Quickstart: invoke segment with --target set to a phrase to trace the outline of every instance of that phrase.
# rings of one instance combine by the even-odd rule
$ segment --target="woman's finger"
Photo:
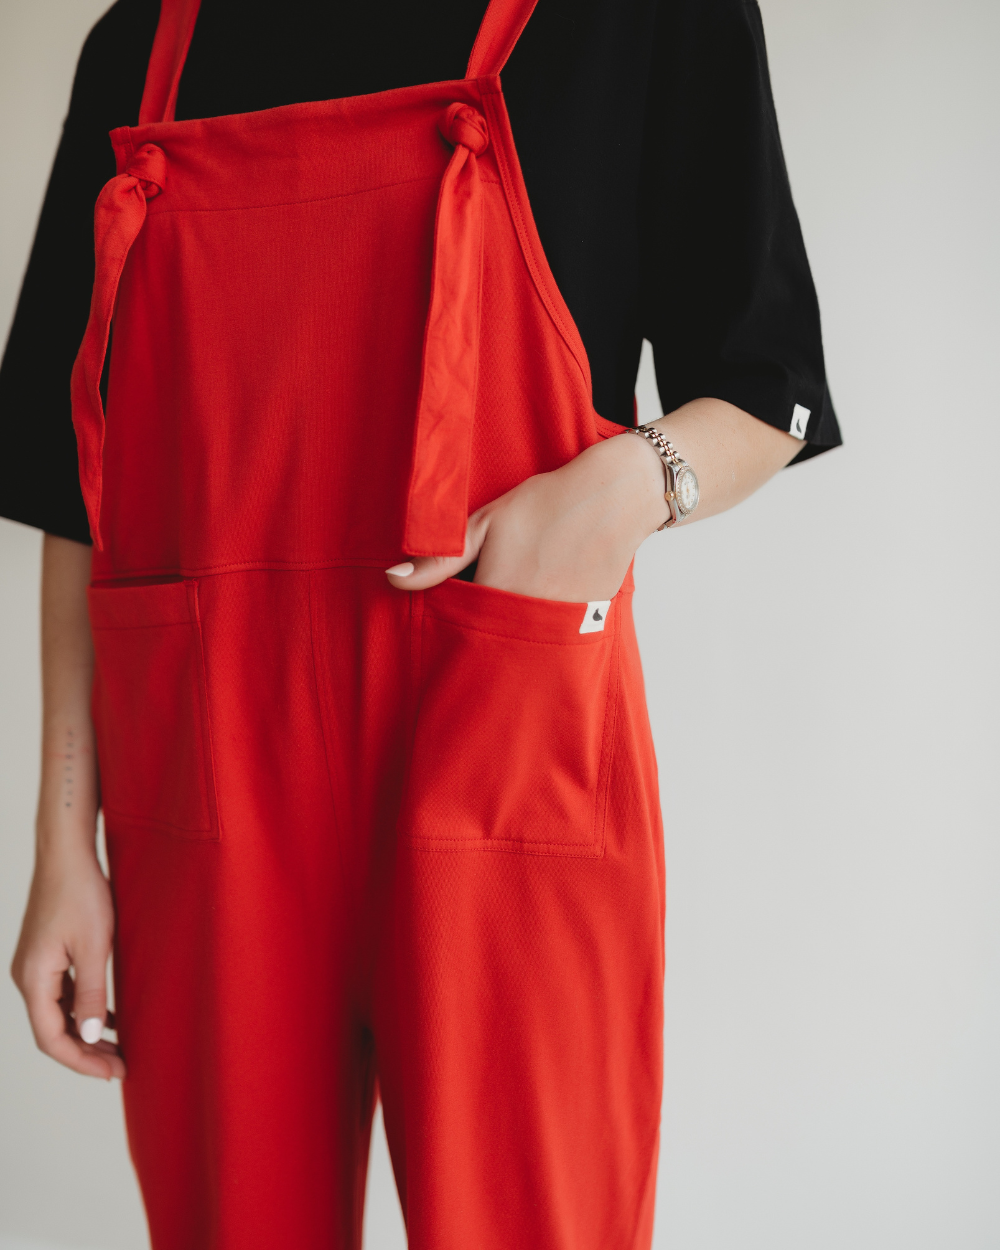
[[[65,965],[46,970],[36,967],[26,969],[21,986],[36,1044],[43,1053],[77,1072],[107,1080],[113,1077],[123,1078],[125,1070],[121,1058],[115,1053],[108,1054],[104,1045],[97,1047],[86,1045],[72,1035],[68,1027],[64,1006],[68,1006],[63,995],[63,982]]]
[[[477,558],[488,530],[488,520],[482,512],[470,516],[467,528],[465,546],[462,555],[453,557],[413,557],[386,570],[386,574],[391,584],[399,589],[415,591],[427,589],[457,575]]]
[[[100,1040],[104,1028],[107,1008],[106,980],[108,951],[103,945],[83,944],[72,953],[75,976],[73,998],[73,1013],[76,1033],[85,1044],[93,1045]]]

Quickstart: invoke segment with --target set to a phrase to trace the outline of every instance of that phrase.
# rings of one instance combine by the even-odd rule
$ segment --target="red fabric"
[[[403,548],[410,555],[462,555],[464,545],[469,493],[468,485],[478,376],[483,250],[482,192],[477,159],[488,146],[488,130],[482,114],[458,101],[449,106],[439,123],[441,134],[455,148],[441,184],[436,216],[430,300],[426,326]]]
[[[104,415],[100,386],[120,277],[130,249],[145,220],[147,201],[159,194],[166,182],[166,162],[162,150],[149,142],[137,150],[126,165],[125,172],[110,180],[100,192],[95,208],[95,281],[88,323],[71,378],[73,418],[78,439],[82,489],[95,545],[101,547],[100,518],[104,432]]]
[[[603,632],[579,634],[586,605],[526,599],[454,579],[416,601],[414,631],[419,650],[414,671],[420,706],[411,753],[410,776],[403,819],[417,844],[433,849],[506,849],[535,853],[601,855],[604,845],[608,770],[616,675],[613,659],[621,596],[612,602]],[[498,732],[513,749],[498,749]],[[462,758],[476,763],[471,769],[460,766]],[[475,715],[480,703],[489,714]]]
[[[173,120],[180,78],[200,6],[200,0],[169,0],[161,5],[161,14],[156,33],[139,113],[139,124]]]
[[[467,68],[467,77],[472,78],[499,74],[505,65],[514,46],[534,10],[537,0],[509,0],[503,5],[489,5],[477,35]]]
[[[627,582],[594,633],[579,633],[588,605],[545,602],[457,581],[412,596],[390,588],[382,571],[408,551],[454,549],[468,511],[618,430],[593,413],[586,355],[538,244],[496,73],[531,5],[492,0],[477,48],[493,49],[476,78],[200,121],[155,121],[113,132],[120,172],[100,197],[94,309],[73,384],[82,474],[99,548],[90,599],[97,663],[94,709],[117,921],[115,976],[128,1131],[156,1250],[359,1247],[368,1137],[377,1084],[413,1250],[608,1250],[649,1246],[660,1098],[663,869],[656,775]],[[190,7],[166,2],[146,98],[168,100]],[[105,433],[97,390],[111,311],[115,312]]]

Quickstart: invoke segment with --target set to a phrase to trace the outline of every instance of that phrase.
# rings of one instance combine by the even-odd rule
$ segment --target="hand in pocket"
[[[536,598],[576,603],[612,599],[620,588],[636,549],[664,520],[663,471],[641,439],[615,437],[591,447],[559,469],[532,477],[469,516],[464,555],[457,557],[416,557],[386,571],[391,583],[399,589],[424,590],[454,576],[477,559],[475,583]]]

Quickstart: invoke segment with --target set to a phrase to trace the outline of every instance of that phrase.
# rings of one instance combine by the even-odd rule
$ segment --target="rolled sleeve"
[[[758,6],[750,0],[669,0],[660,7],[645,126],[641,233],[646,264],[641,298],[643,333],[653,344],[660,397],[666,412],[700,396],[727,400],[769,424],[808,440],[797,461],[840,444],[841,438],[826,379],[818,303],[785,166],[770,85],[763,29]]]

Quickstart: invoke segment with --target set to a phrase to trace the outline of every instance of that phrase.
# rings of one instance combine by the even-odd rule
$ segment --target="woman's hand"
[[[93,675],[93,652],[86,600],[91,558],[88,546],[47,534],[43,545],[42,596],[43,753],[37,825],[36,866],[21,934],[10,972],[25,999],[36,1042],[43,1052],[78,1072],[107,1079],[124,1076],[124,1066],[115,1045],[99,1039],[103,1026],[115,1024],[106,1009],[106,975],[114,924],[111,891],[95,854],[98,787],[93,728],[89,708]]]
[[[613,598],[620,587],[631,559],[641,542],[667,519],[664,469],[655,451],[640,437],[616,436],[589,448],[560,469],[530,478],[469,517],[465,551],[461,557],[418,557],[387,570],[390,583],[400,589],[423,590],[451,577],[478,558],[475,582],[539,598],[583,602]],[[697,511],[678,525],[720,513],[752,494],[802,449],[804,442],[723,400],[700,397],[654,423],[696,473],[701,491]]]
[[[12,977],[24,997],[37,1046],[46,1054],[79,1073],[107,1079],[124,1077],[125,1068],[116,1046],[99,1038],[104,1025],[115,1026],[106,1004],[106,970],[111,948],[114,920],[110,889],[93,852],[69,848],[38,862],[12,968]],[[89,1043],[81,1039],[81,1029]]]
[[[469,517],[464,555],[457,557],[419,557],[387,571],[390,582],[401,589],[420,590],[436,585],[478,560],[474,582],[538,598],[582,602],[612,598],[620,588],[637,547],[667,518],[663,470],[657,456],[638,438],[617,436],[594,445],[557,470],[531,477]]]

